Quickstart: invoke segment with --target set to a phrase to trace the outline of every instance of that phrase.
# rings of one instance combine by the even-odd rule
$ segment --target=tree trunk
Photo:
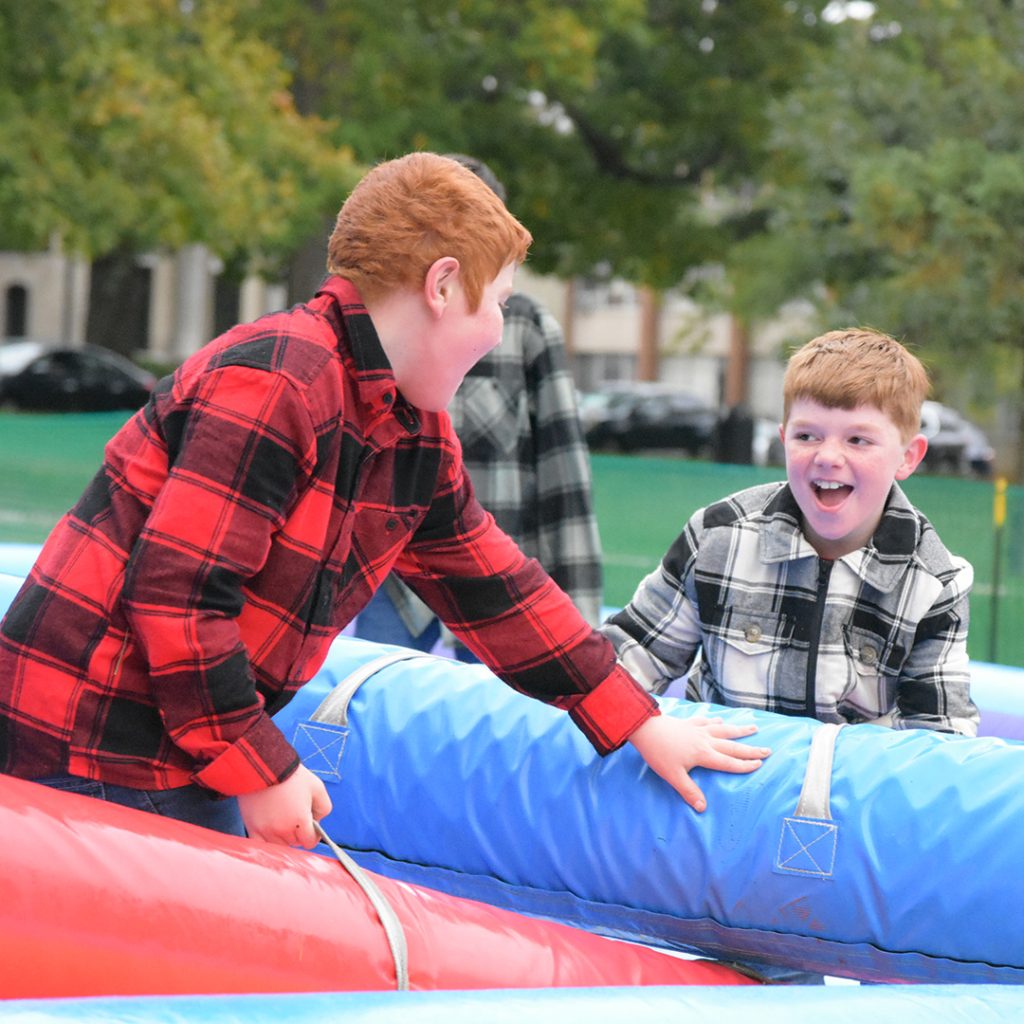
[[[641,313],[636,373],[637,381],[657,381],[659,374],[660,331],[662,303],[662,292],[643,285],[640,289]]]
[[[730,318],[730,329],[729,350],[725,376],[724,393],[722,397],[724,406],[728,408],[747,404],[749,396],[749,378],[750,344],[749,332],[746,323],[739,316],[732,314]]]

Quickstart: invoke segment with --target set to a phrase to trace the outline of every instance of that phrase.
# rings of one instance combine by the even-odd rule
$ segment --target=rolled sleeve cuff
[[[241,738],[227,748],[203,768],[193,775],[194,782],[227,796],[236,796],[258,791],[283,781],[291,775],[299,765],[299,756],[268,716],[262,715]]]
[[[600,755],[605,755],[620,747],[643,722],[660,713],[656,700],[649,694],[620,666],[616,666],[612,673],[570,709],[569,714]]]

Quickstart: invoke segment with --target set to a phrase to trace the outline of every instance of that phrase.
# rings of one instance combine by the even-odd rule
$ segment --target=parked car
[[[985,433],[955,410],[936,401],[927,400],[922,404],[921,430],[930,443],[921,467],[924,471],[962,475],[973,475],[985,478],[991,477],[994,471],[995,453]]]
[[[26,410],[60,412],[108,411],[139,408],[147,401],[156,382],[155,376],[119,354],[97,346],[74,347],[34,340],[14,340],[0,345],[0,404]]]
[[[712,452],[718,415],[715,409],[693,394],[670,385],[650,382],[610,385],[598,392],[581,396],[580,413],[588,446],[592,449],[628,452],[647,450],[679,450],[693,456],[706,456]]]
[[[763,467],[785,467],[785,451],[779,432],[780,420],[758,415],[754,421],[754,433],[752,450],[753,464]]]

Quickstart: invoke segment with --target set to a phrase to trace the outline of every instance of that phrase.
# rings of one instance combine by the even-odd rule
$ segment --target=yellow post
[[[1005,477],[999,475],[994,482],[994,503],[993,507],[994,523],[996,529],[1002,529],[1005,523],[1006,515],[1006,501],[1007,481]]]
[[[990,623],[989,660],[995,663],[997,658],[998,617],[1001,574],[1001,562],[1002,536],[1006,517],[1007,503],[1006,499],[1007,481],[1005,477],[999,475],[994,481],[993,508],[993,535],[994,539]]]

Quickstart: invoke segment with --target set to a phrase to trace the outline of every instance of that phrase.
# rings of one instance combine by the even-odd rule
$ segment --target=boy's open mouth
[[[819,503],[826,507],[835,507],[841,504],[852,492],[852,486],[831,481],[819,481],[812,481],[813,489]]]

